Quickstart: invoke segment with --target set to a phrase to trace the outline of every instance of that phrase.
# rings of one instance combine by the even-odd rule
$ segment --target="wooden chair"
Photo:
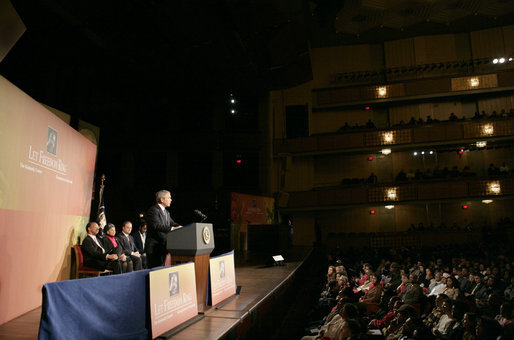
[[[102,271],[94,268],[88,267],[83,266],[83,256],[80,244],[72,247],[72,279],[76,279],[80,278],[80,273],[89,276],[95,276],[97,277],[103,274],[109,274],[113,272],[107,269]]]

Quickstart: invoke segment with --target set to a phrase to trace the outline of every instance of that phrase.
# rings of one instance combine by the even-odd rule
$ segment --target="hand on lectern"
[[[171,231],[182,228],[184,226],[178,225],[180,226],[173,226],[171,227]]]

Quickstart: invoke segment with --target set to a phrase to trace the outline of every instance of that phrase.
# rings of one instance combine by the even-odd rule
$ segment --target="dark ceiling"
[[[312,78],[309,48],[358,43],[373,43],[412,36],[466,31],[514,23],[514,0],[256,0],[252,1],[224,0],[215,1],[181,0],[81,0],[11,0],[28,29],[0,66],[0,72],[38,100],[98,124],[111,112],[140,114],[144,109],[162,116],[170,112],[222,110],[228,94],[235,91],[249,105],[243,110],[256,112],[257,99],[269,90],[299,84]]]

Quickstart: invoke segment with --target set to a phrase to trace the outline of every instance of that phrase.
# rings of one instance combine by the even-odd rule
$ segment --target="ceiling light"
[[[413,155],[416,156],[418,155],[418,152],[414,151],[416,152],[413,152]]]
[[[383,155],[388,155],[392,152],[391,149],[382,149],[381,152]]]
[[[384,142],[388,143],[392,143],[393,141],[393,134],[392,132],[388,132],[383,134],[383,138]]]
[[[387,94],[387,88],[385,87],[378,87],[377,89],[377,93],[378,97],[385,97]]]
[[[394,208],[394,205],[386,205],[385,208],[389,210]]]
[[[493,64],[497,64],[498,63],[498,59],[496,58],[494,59],[493,60]]]
[[[495,194],[497,195],[501,193],[501,187],[499,183],[498,182],[494,182],[489,184],[489,189],[490,193]]]
[[[489,199],[486,199],[482,200],[482,203],[487,204],[489,204],[493,202],[493,200]]]
[[[499,63],[504,63],[505,61],[505,57],[504,59],[503,57],[499,59]]]
[[[492,135],[494,132],[494,128],[492,124],[487,124],[482,126],[482,130],[483,134],[488,135]]]
[[[387,190],[387,198],[390,200],[396,200],[397,198],[397,192],[396,188],[391,188]]]

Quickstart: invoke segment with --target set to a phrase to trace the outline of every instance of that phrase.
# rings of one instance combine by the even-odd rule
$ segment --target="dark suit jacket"
[[[139,250],[137,250],[134,242],[134,238],[130,235],[129,236],[129,241],[126,237],[122,232],[121,232],[116,235],[117,242],[121,245],[126,256],[130,256],[132,252],[135,252]]]
[[[165,251],[166,241],[166,236],[172,226],[178,226],[179,224],[174,221],[171,217],[166,209],[163,212],[159,205],[156,203],[148,209],[145,217],[147,222],[148,229],[147,234],[147,253],[160,252]],[[165,213],[168,217],[168,222],[166,222],[166,218]]]
[[[105,270],[107,263],[106,256],[107,254],[103,252],[101,248],[97,245],[91,237],[87,236],[83,241],[81,248],[82,249],[84,266],[95,268],[101,270]],[[101,239],[97,238],[100,243],[102,243]]]
[[[138,251],[142,254],[146,252],[146,242],[144,245],[140,232],[138,231],[133,234],[132,234],[134,241],[134,243]],[[146,236],[146,233],[145,234]]]

